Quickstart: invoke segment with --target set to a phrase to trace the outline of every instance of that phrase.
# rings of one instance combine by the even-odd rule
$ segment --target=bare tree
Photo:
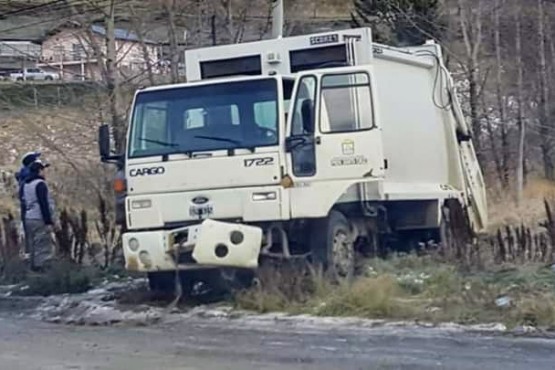
[[[117,67],[117,56],[115,32],[115,0],[111,0],[106,7],[104,15],[104,23],[106,31],[106,80],[108,93],[110,97],[110,110],[112,118],[112,125],[114,132],[115,145],[118,152],[123,152],[125,144],[125,131],[126,133],[125,121],[121,114],[120,91],[119,79]]]
[[[170,51],[170,57],[171,79],[172,83],[179,83],[179,66],[180,56],[179,43],[177,34],[176,19],[176,8],[177,4],[176,0],[167,0],[163,2],[164,8],[167,18],[168,26],[168,35]]]
[[[496,88],[498,109],[500,122],[502,157],[502,170],[501,183],[504,188],[509,188],[510,166],[510,152],[507,125],[507,118],[505,98],[503,93],[502,74],[505,66],[502,57],[501,34],[500,18],[501,8],[504,2],[501,0],[495,0],[494,17],[494,39],[496,59]]]
[[[555,168],[552,156],[552,141],[550,138],[551,133],[549,130],[550,126],[549,119],[550,112],[549,91],[549,86],[547,66],[546,55],[546,36],[545,25],[546,19],[545,15],[544,0],[537,0],[538,18],[539,55],[540,63],[539,79],[540,85],[540,117],[541,147],[544,170],[545,177],[551,180],[555,180]]]
[[[145,34],[143,30],[145,29],[144,14],[139,15],[133,3],[129,3],[129,10],[131,17],[130,19],[133,30],[137,35],[139,42],[143,58],[145,62],[145,67],[147,74],[148,80],[151,85],[155,85],[154,75],[152,65],[152,57],[147,46]]]
[[[486,124],[486,130],[488,134],[490,146],[491,158],[494,164],[497,176],[500,182],[503,183],[504,174],[502,161],[499,153],[497,137],[493,122],[484,94],[482,94],[482,102],[481,107],[483,112],[483,116]]]
[[[524,114],[523,83],[522,41],[522,23],[521,14],[522,8],[520,2],[515,8],[515,16],[514,14],[516,32],[515,43],[517,63],[517,89],[518,111],[518,117],[517,119],[519,131],[517,166],[516,174],[517,180],[516,182],[517,204],[522,204],[524,181],[524,149],[526,134],[526,130]]]
[[[472,126],[473,135],[478,156],[482,161],[482,143],[481,136],[482,127],[480,117],[479,97],[481,84],[479,70],[480,62],[479,58],[483,40],[483,22],[482,18],[483,14],[483,0],[477,0],[477,3],[461,0],[457,0],[457,8],[460,27],[466,51],[466,63],[462,65],[469,83],[469,93],[470,115]]]

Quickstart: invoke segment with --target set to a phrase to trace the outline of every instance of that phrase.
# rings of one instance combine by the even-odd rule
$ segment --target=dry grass
[[[441,263],[429,257],[411,256],[393,257],[387,260],[372,260],[368,263],[365,274],[351,285],[332,285],[309,269],[284,271],[276,268],[263,269],[259,284],[250,290],[236,294],[235,301],[237,307],[265,313],[275,311],[294,313],[303,313],[326,316],[351,316],[375,319],[412,319],[433,322],[454,322],[467,324],[497,322],[501,321],[509,326],[524,325],[534,325],[555,329],[555,271],[540,265],[512,266],[493,269],[488,272],[464,272],[451,265]],[[500,304],[498,298],[508,298],[507,305]]]
[[[331,294],[317,298],[313,303],[316,303],[314,313],[323,316],[352,316],[372,318],[406,318],[410,317],[414,314],[413,310],[414,304],[393,275],[382,275],[376,277],[357,280],[352,286],[342,286],[330,291]]]
[[[545,216],[543,203],[544,199],[555,199],[555,183],[541,178],[531,178],[524,190],[522,205],[517,206],[513,192],[500,191],[496,188],[491,188],[488,194],[490,231],[494,232],[499,228],[505,225],[517,225],[521,224],[532,225],[537,225]]]
[[[292,264],[288,264],[283,266],[271,265],[259,270],[256,284],[249,290],[238,292],[236,296],[238,305],[242,308],[259,312],[292,311],[300,310],[308,301],[313,295],[320,296],[327,287],[319,277],[305,265]]]

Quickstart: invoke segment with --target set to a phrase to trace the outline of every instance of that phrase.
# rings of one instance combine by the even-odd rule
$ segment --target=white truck
[[[357,249],[369,249],[377,253],[401,240],[403,246],[434,241],[448,243],[457,238],[465,242],[488,225],[485,186],[468,127],[459,104],[453,81],[443,64],[440,46],[434,43],[402,49],[373,43],[370,29],[364,28],[192,50],[186,53],[187,83],[145,88],[136,92],[132,107],[125,155],[110,154],[110,127],[102,126],[99,132],[100,151],[103,161],[121,161],[126,187],[119,187],[123,208],[119,211],[125,227],[123,246],[127,270],[147,272],[153,288],[161,288],[177,270],[185,277],[210,269],[256,269],[262,256],[283,258],[306,257],[323,266],[334,278],[352,277]]]
[[[48,81],[59,80],[60,78],[59,73],[45,71],[41,69],[37,68],[25,68],[27,69],[20,70],[9,74],[9,78],[13,81]]]

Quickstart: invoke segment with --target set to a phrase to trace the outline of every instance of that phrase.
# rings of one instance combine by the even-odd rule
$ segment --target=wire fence
[[[0,84],[0,109],[6,110],[21,107],[57,106],[68,105],[77,105],[82,103],[83,96],[91,94],[105,91],[104,87],[94,82],[61,82],[59,83],[32,83],[22,84],[6,83]]]

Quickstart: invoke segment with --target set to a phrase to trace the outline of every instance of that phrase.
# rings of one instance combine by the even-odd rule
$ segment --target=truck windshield
[[[144,92],[137,95],[133,114],[129,157],[139,157],[233,149],[252,149],[257,147],[278,145],[278,95],[277,82],[274,78],[245,81],[231,82]]]

